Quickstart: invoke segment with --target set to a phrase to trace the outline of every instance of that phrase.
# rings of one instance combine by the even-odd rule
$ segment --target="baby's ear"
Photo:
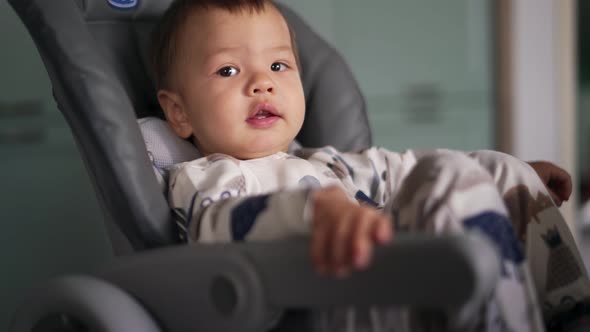
[[[177,93],[166,90],[159,90],[157,95],[159,103],[164,112],[167,121],[178,136],[184,139],[189,138],[192,134],[192,129],[181,99]]]

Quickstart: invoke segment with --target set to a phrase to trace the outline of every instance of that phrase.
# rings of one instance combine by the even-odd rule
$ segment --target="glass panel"
[[[491,6],[488,0],[373,0],[369,3],[351,0],[280,0],[295,10],[321,35],[339,50],[351,67],[367,100],[370,120],[374,131],[375,144],[393,149],[444,147],[469,150],[494,147],[493,133],[491,55]]]

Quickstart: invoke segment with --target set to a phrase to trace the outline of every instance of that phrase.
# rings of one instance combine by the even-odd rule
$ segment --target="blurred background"
[[[575,184],[574,196],[562,209],[581,246],[584,256],[590,256],[590,245],[583,234],[590,232],[590,140],[590,39],[584,37],[590,35],[590,3],[582,0],[375,0],[279,0],[299,12],[318,33],[334,45],[347,60],[366,98],[376,144],[395,150],[445,147],[464,150],[493,149],[504,151],[526,160],[548,159],[571,171]],[[2,179],[0,202],[0,267],[0,330],[7,326],[11,315],[30,288],[51,277],[66,273],[83,273],[108,260],[112,255],[101,221],[102,216],[72,136],[52,98],[49,80],[29,35],[7,3],[0,0],[0,175]]]

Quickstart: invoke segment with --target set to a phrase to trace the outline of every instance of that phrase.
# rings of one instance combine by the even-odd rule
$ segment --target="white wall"
[[[553,6],[554,0],[519,0],[513,2],[513,37],[512,41],[513,57],[513,80],[514,94],[513,111],[514,145],[513,150],[516,155],[524,159],[545,159],[557,162],[561,161],[558,138],[560,119],[557,111],[558,103],[558,93],[556,77],[557,66],[554,49],[555,39],[556,14]]]
[[[575,0],[519,0],[511,2],[511,22],[513,37],[511,42],[512,74],[512,102],[513,154],[520,158],[527,160],[543,159],[555,162],[570,172],[576,184],[576,160],[575,91],[576,87],[575,64]],[[575,209],[577,197],[575,191],[573,197],[561,208],[571,228],[575,227],[576,216]]]

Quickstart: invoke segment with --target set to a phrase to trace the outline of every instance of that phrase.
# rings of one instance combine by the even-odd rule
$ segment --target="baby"
[[[534,331],[543,329],[537,305],[538,296],[547,317],[571,308],[566,304],[582,302],[590,295],[590,286],[573,238],[557,208],[571,193],[571,180],[566,172],[550,163],[538,162],[527,164],[507,155],[491,151],[463,152],[443,150],[427,152],[406,151],[402,154],[374,147],[357,153],[342,153],[331,147],[288,151],[302,125],[305,113],[305,103],[293,34],[278,9],[269,0],[177,0],[166,13],[155,34],[153,61],[159,101],[168,122],[177,135],[192,142],[204,157],[175,166],[171,171],[169,183],[169,203],[186,221],[179,224],[180,234],[185,241],[202,243],[283,239],[290,236],[305,234],[311,237],[311,258],[319,272],[343,277],[370,264],[373,246],[389,243],[395,232],[419,231],[435,234],[463,232],[476,229],[485,234],[499,246],[503,261],[502,276],[485,311],[489,329],[498,321],[509,330]]]

